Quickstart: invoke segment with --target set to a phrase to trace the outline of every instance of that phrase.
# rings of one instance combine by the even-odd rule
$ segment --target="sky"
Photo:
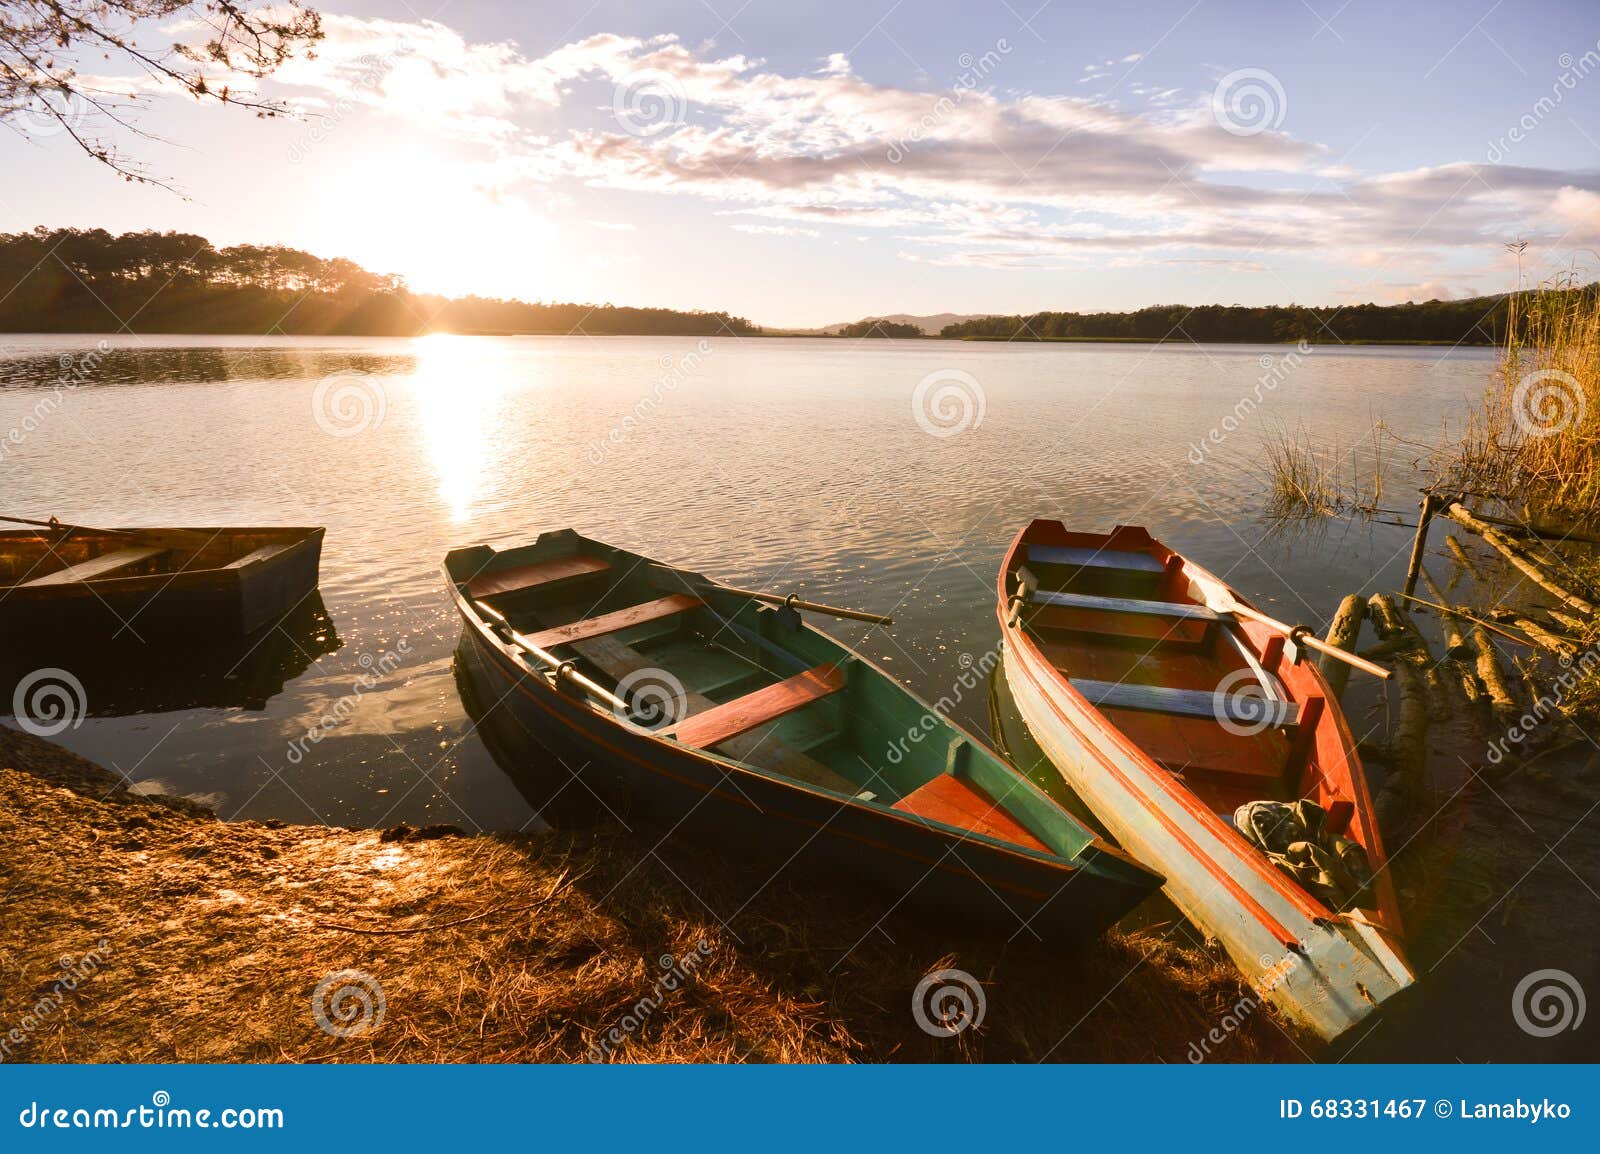
[[[54,226],[181,230],[225,244],[282,243],[402,276],[418,291],[728,310],[768,326],[813,326],[878,314],[1125,310],[1158,303],[1334,304],[1475,296],[1513,288],[1520,271],[1506,243],[1526,240],[1521,276],[1540,280],[1574,265],[1593,278],[1600,258],[1600,2],[1334,0],[1138,3],[726,0],[541,2],[328,0],[316,59],[292,61],[257,89],[297,113],[270,121],[174,95],[100,60],[78,62],[93,84],[139,92],[138,127],[158,139],[118,138],[125,149],[175,189],[125,183],[83,156],[64,135],[0,133],[0,232]],[[147,41],[193,36],[180,21],[144,36]]]

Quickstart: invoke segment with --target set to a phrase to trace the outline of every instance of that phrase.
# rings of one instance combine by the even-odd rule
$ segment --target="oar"
[[[525,635],[513,628],[505,615],[480,599],[472,603],[480,613],[505,629],[512,643],[525,652],[551,667],[556,681],[567,678],[607,704],[621,717],[627,716],[632,708],[627,702],[577,670],[575,661],[561,659],[535,644]]]
[[[194,539],[202,542],[201,548],[212,539],[205,534],[185,529],[107,529],[64,523],[54,518],[42,520],[0,515],[0,521],[44,528],[66,533],[76,532],[138,538],[160,535]]]
[[[894,624],[891,617],[803,600],[794,595],[781,595],[743,589],[716,582],[697,574],[691,575],[658,563],[657,568],[664,572],[683,578],[692,576],[706,588],[718,590],[769,604],[830,615],[841,618],[888,626]],[[693,591],[695,584],[686,580],[685,584]]]
[[[1207,606],[1214,611],[1246,618],[1266,626],[1302,644],[1382,679],[1389,679],[1392,675],[1391,671],[1348,651],[1323,641],[1303,626],[1297,627],[1288,625],[1239,602],[1224,588],[1207,596]]]

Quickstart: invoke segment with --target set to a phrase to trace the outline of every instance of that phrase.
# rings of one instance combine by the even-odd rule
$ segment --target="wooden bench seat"
[[[783,716],[842,689],[846,683],[844,673],[836,664],[822,665],[691,716],[667,731],[683,745],[695,748],[709,748]]]
[[[1100,611],[1158,616],[1216,622],[1221,620],[1221,615],[1204,606],[1178,602],[1108,597],[1042,590],[1035,590],[1028,596],[1029,603],[1058,607],[1088,609]]]
[[[37,588],[63,585],[118,576],[123,571],[165,554],[168,550],[158,547],[134,547],[105,553],[39,578],[20,583],[19,588]]]
[[[1217,714],[1218,695],[1214,692],[1074,678],[1069,683],[1092,704],[1103,707],[1223,720]],[[1226,719],[1234,724],[1253,727],[1261,722],[1264,710],[1271,726],[1288,727],[1298,724],[1300,708],[1295,702],[1268,700],[1264,697],[1229,694],[1222,699]]]
[[[857,795],[861,787],[834,770],[759,728],[725,740],[714,752],[793,779],[849,796]],[[601,635],[570,643],[573,651],[609,678],[619,683],[631,674],[659,668],[659,662],[610,635]],[[685,691],[683,706],[687,718],[717,708],[716,703],[698,692]]]
[[[251,565],[266,561],[287,551],[300,542],[295,541],[270,543],[259,547],[222,567],[228,569],[241,569]]]
[[[965,780],[944,772],[893,804],[892,808],[992,838],[1046,853],[1052,852],[980,789]]]
[[[1165,573],[1165,566],[1148,553],[1118,550],[1038,545],[1028,545],[1028,558],[1031,563],[1156,574]]]
[[[592,556],[577,554],[479,574],[467,582],[468,593],[474,598],[486,598],[555,584],[607,571],[610,567],[609,562]]]
[[[679,614],[699,607],[704,604],[699,598],[685,594],[674,594],[659,599],[534,633],[527,638],[530,643],[545,649],[618,632],[632,627]]]

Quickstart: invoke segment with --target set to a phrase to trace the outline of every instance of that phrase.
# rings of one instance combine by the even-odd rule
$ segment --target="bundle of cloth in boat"
[[[1361,844],[1327,830],[1327,812],[1319,805],[1306,799],[1291,803],[1269,800],[1249,802],[1235,810],[1234,823],[1250,842],[1262,850],[1281,870],[1333,910],[1369,907],[1373,899],[1371,892],[1372,875],[1367,854]]]

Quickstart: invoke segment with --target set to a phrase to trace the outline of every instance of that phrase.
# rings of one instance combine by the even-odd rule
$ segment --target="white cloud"
[[[999,57],[980,88],[930,91],[875,84],[855,74],[846,55],[832,52],[810,74],[788,76],[751,57],[690,49],[674,37],[593,36],[530,59],[512,42],[472,43],[437,21],[404,22],[330,15],[317,59],[288,64],[273,86],[309,107],[360,107],[398,131],[432,134],[475,149],[499,186],[597,187],[702,199],[726,211],[765,217],[781,223],[733,225],[738,232],[814,237],[821,221],[899,230],[909,259],[1010,268],[1146,255],[1244,268],[1261,253],[1294,252],[1353,264],[1366,252],[1484,250],[1520,233],[1537,243],[1600,244],[1600,175],[1465,163],[1365,175],[1327,163],[1326,149],[1278,130],[1238,136],[1216,124],[1207,94],[1136,85],[1143,112],[1100,99],[1061,95],[1004,96],[1006,60]],[[649,133],[630,132],[622,96],[647,75],[656,105],[640,100],[639,113],[664,117]],[[1138,53],[1085,67],[1086,80],[1139,61]]]

